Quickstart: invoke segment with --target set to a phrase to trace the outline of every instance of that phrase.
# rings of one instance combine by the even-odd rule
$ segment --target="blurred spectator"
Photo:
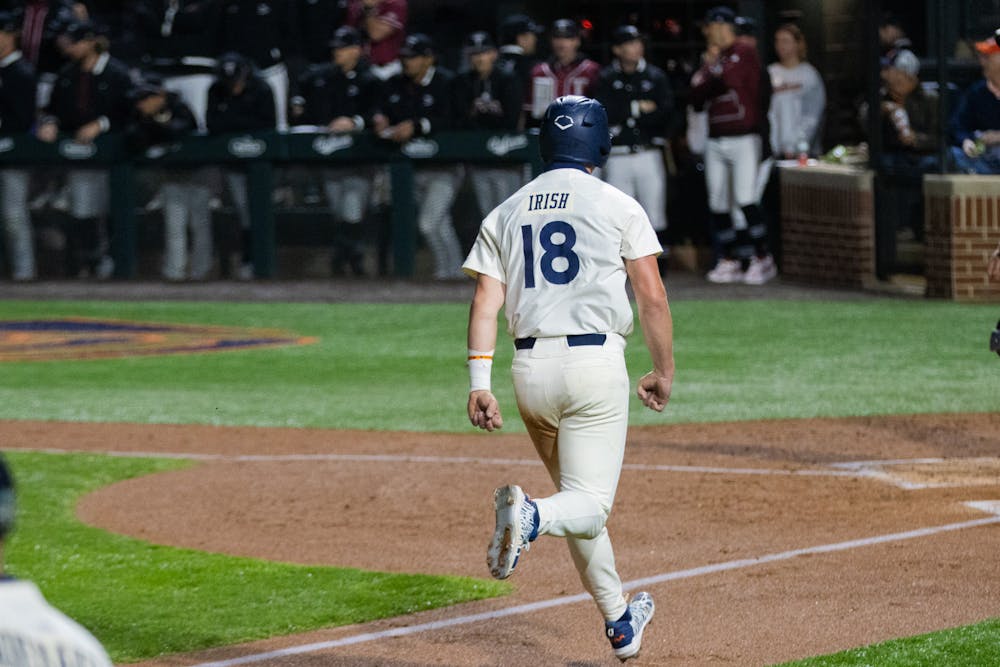
[[[379,78],[386,80],[402,71],[399,60],[400,51],[406,36],[405,27],[407,23],[408,7],[407,0],[349,0],[346,22],[360,31],[365,37],[365,51],[373,66],[373,71]]]
[[[778,274],[768,247],[767,226],[759,205],[758,170],[762,155],[761,115],[767,111],[761,107],[761,65],[756,51],[736,40],[734,11],[726,7],[716,7],[707,12],[704,20],[707,46],[702,65],[691,79],[690,101],[696,110],[707,109],[709,129],[705,160],[711,218],[722,256],[707,277],[710,282],[764,284]],[[748,242],[754,246],[754,254],[745,270],[737,256],[737,247],[742,244],[734,227],[730,209],[733,203],[740,208],[747,222]]]
[[[826,104],[825,88],[818,72],[807,60],[807,44],[802,32],[795,24],[784,24],[775,31],[774,46],[779,61],[768,66],[768,71],[773,92],[769,108],[770,132],[769,140],[773,153],[781,158],[788,159],[820,153],[820,127]]]
[[[548,61],[536,64],[531,73],[532,80],[529,92],[529,106],[531,117],[537,121],[544,116],[545,111],[551,102],[559,97],[567,95],[589,95],[600,73],[600,65],[580,54],[581,40],[580,25],[573,19],[558,19],[553,23],[550,33],[552,55]]]
[[[287,102],[289,98],[289,78],[285,58],[297,50],[297,39],[293,9],[290,0],[223,0],[219,25],[219,37],[216,45],[219,52],[234,52],[242,54],[257,68],[258,74],[268,85],[272,92],[276,126],[279,131],[286,131],[288,126],[287,111]]]
[[[199,129],[204,131],[209,88],[214,80],[215,54],[218,14],[211,0],[136,0],[132,6],[144,51],[139,62],[143,69],[156,72],[163,78],[163,85],[169,91],[177,94],[193,113]]]
[[[16,511],[15,484],[6,462],[0,454],[0,628],[3,628],[4,647],[17,647],[4,652],[4,664],[37,667],[65,667],[69,665],[86,665],[90,667],[111,667],[112,663],[103,647],[87,630],[48,603],[34,583],[4,574],[2,557],[5,545],[14,526]]]
[[[920,84],[919,75],[920,64],[916,56],[910,50],[899,50],[884,72],[885,90],[880,105],[883,130],[884,166],[897,172],[917,170],[921,173],[937,168],[937,153],[938,103],[937,96],[926,92]]]
[[[673,91],[663,70],[645,61],[643,37],[635,26],[624,25],[617,28],[612,35],[613,63],[601,71],[594,90],[594,97],[603,103],[607,110],[613,140],[611,152],[603,172],[606,181],[635,199],[641,204],[662,241],[667,226],[666,207],[667,176],[664,161],[668,130],[676,124]]]
[[[374,119],[374,128],[379,137],[400,144],[406,144],[415,138],[425,137],[438,131],[452,129],[454,122],[453,99],[454,74],[435,64],[434,44],[426,34],[416,33],[407,36],[400,50],[403,72],[389,79],[379,110]],[[434,258],[434,279],[463,279],[461,265],[464,259],[458,237],[453,225],[451,209],[462,179],[462,166],[437,165],[418,168],[414,178],[418,226]]]
[[[993,37],[976,43],[975,47],[979,57],[984,78],[970,86],[960,98],[948,125],[951,144],[951,155],[958,170],[969,174],[1000,174],[1000,42],[1000,29]]]
[[[268,84],[255,73],[253,65],[247,58],[238,53],[228,51],[218,59],[216,81],[210,88],[207,115],[208,133],[214,135],[275,129],[275,108],[273,104],[273,94]],[[244,281],[253,278],[253,267],[251,262],[252,238],[246,174],[242,170],[230,169],[224,173],[227,186],[239,218],[242,232],[242,259],[236,276]]]
[[[880,46],[882,57],[882,66],[886,67],[892,62],[898,52],[902,50],[913,50],[913,45],[906,33],[900,17],[887,11],[880,22],[878,30]]]
[[[509,16],[502,22],[499,33],[500,43],[498,62],[498,66],[512,72],[518,80],[522,91],[522,96],[526,101],[530,87],[532,70],[539,61],[537,54],[538,35],[544,33],[544,28],[524,14],[514,14]],[[530,112],[530,108],[524,107],[524,112]]]
[[[69,23],[79,20],[80,4],[66,0],[27,0],[23,5],[20,46],[24,58],[34,66],[38,79],[36,104],[38,108],[46,108],[58,72],[66,62],[66,57],[58,43],[58,38]],[[17,2],[12,6],[17,9]]]
[[[91,21],[70,23],[63,35],[65,51],[71,60],[59,73],[48,105],[39,121],[36,132],[39,139],[54,143],[60,132],[70,134],[77,143],[89,145],[104,133],[121,130],[128,119],[130,110],[129,93],[134,84],[126,66],[108,53],[108,40],[99,27]],[[108,173],[103,169],[70,169],[67,176],[70,222],[66,230],[67,256],[67,270],[70,275],[93,275],[99,278],[109,278],[114,269],[113,261],[107,254],[107,232],[105,224],[109,206]]]
[[[0,136],[29,134],[35,119],[35,97],[36,80],[34,68],[23,57],[17,46],[21,28],[18,18],[13,12],[0,10]],[[33,232],[28,206],[29,172],[26,168],[0,168],[0,217],[12,278],[16,281],[33,280],[36,276]]]
[[[456,91],[458,122],[463,128],[505,132],[517,132],[523,103],[523,91],[520,83],[512,71],[497,66],[498,50],[488,32],[472,32],[466,39],[464,47],[472,68],[456,77]],[[518,165],[469,165],[468,169],[480,212],[483,217],[521,187],[522,181],[522,168]]]
[[[987,275],[992,280],[1000,281],[1000,244],[998,244],[997,248],[992,252],[988,260],[987,267]],[[998,324],[998,329],[1000,329],[1000,324]]]
[[[212,267],[212,230],[209,203],[211,193],[204,176],[186,169],[168,169],[163,174],[162,188],[164,227],[164,251],[162,276],[171,281],[207,279]],[[162,82],[151,79],[137,86],[132,93],[134,108],[133,117],[126,134],[127,143],[132,150],[142,152],[159,149],[183,139],[197,129],[197,124],[193,113],[176,94],[168,92]],[[190,228],[192,251],[188,261],[188,232]]]
[[[292,107],[293,119],[297,123],[321,126],[333,135],[349,135],[361,132],[371,126],[373,113],[381,91],[381,83],[371,71],[370,65],[363,55],[361,34],[352,26],[340,26],[328,41],[332,62],[309,68],[302,77],[299,86],[301,98],[293,99]],[[364,228],[362,224],[368,208],[373,168],[361,166],[323,169],[324,189],[336,226],[331,268],[335,275],[342,273],[345,265],[357,276],[364,275]]]

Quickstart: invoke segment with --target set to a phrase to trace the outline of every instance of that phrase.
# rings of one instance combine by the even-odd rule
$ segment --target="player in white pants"
[[[558,490],[551,497],[531,499],[515,484],[495,490],[496,529],[486,557],[493,577],[509,577],[520,555],[540,534],[565,537],[581,579],[605,619],[605,630],[616,656],[623,660],[638,654],[643,632],[655,609],[651,595],[643,592],[626,602],[605,523],[612,509],[626,444],[629,382],[624,359],[625,337],[633,330],[633,315],[625,289],[626,277],[631,281],[654,369],[639,380],[638,395],[648,407],[660,412],[669,400],[674,372],[671,314],[655,257],[662,251],[647,215],[636,201],[591,174],[605,163],[611,146],[605,107],[590,98],[570,96],[554,100],[542,121],[540,144],[546,171],[488,214],[462,270],[477,280],[470,315],[468,335],[470,382],[468,413],[472,424],[489,431],[502,427],[501,411],[489,386],[498,312],[503,306],[516,351],[512,372],[518,407],[536,449]]]
[[[34,242],[28,203],[29,181],[29,171],[22,169],[0,169],[0,218],[7,247],[7,252],[10,263],[12,279],[16,281],[33,280],[36,276]]]

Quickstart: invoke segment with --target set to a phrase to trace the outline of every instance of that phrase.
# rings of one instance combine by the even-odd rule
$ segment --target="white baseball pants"
[[[656,147],[633,153],[611,155],[602,171],[602,176],[605,181],[638,201],[647,214],[654,230],[662,231],[667,228],[666,205],[666,191],[667,183],[662,151]]]
[[[557,488],[557,494],[544,498],[535,498],[540,518],[539,534],[566,537],[571,555],[585,589],[591,594],[604,617],[611,622],[620,618],[627,608],[615,562],[611,541],[605,523],[611,511],[619,479],[625,448],[630,387],[624,359],[625,339],[610,333],[604,346],[569,347],[565,337],[537,339],[533,349],[516,350],[512,367],[513,383],[520,413],[539,455]]]
[[[368,208],[371,185],[370,174],[363,169],[349,169],[325,170],[323,174],[324,182],[324,191],[331,210],[336,221],[351,224],[361,223]]]
[[[208,92],[215,79],[213,75],[206,73],[175,76],[164,78],[163,85],[166,90],[177,94],[193,113],[199,131],[206,132],[206,115],[208,103]]]
[[[197,280],[205,279],[211,270],[213,261],[212,248],[212,228],[209,204],[211,193],[209,187],[193,181],[198,177],[192,173],[192,182],[182,182],[176,181],[164,183],[161,189],[164,201],[164,226],[165,236],[163,270],[164,277],[170,280],[181,280],[187,277]],[[189,229],[191,238],[190,262],[188,254],[188,235]]]
[[[472,184],[481,215],[484,217],[518,190],[525,183],[522,179],[522,168],[518,166],[496,167],[470,166],[469,171]]]
[[[1,169],[0,174],[0,220],[4,231],[12,277],[16,280],[28,280],[36,277],[33,231],[28,206],[29,180],[29,171],[22,169]]]
[[[748,135],[708,138],[705,156],[706,179],[710,211],[719,214],[728,213],[732,207],[743,207],[758,203],[757,184],[761,152],[761,139],[759,135]]]
[[[414,176],[414,188],[418,212],[417,221],[419,230],[425,239],[434,259],[434,278],[443,279],[463,277],[461,266],[465,259],[461,247],[452,219],[451,210],[464,174],[464,168],[459,167],[432,167],[418,169]]]

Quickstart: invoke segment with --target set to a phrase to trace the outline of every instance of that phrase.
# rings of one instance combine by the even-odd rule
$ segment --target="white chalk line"
[[[1000,523],[1000,503],[988,501],[982,503],[966,503],[971,507],[998,514],[991,517],[798,549],[697,567],[624,582],[623,587],[627,591],[659,584],[788,560],[802,556],[825,554],[918,538],[954,531]],[[375,632],[369,632],[333,640],[310,643],[218,661],[199,663],[192,667],[230,667],[359,644],[377,640],[407,636],[425,632],[530,613],[590,600],[589,594],[569,595],[508,608]]]
[[[126,458],[147,458],[188,459],[200,461],[265,462],[317,462],[328,461],[447,464],[461,464],[542,467],[539,459],[507,459],[501,458],[432,456],[380,454],[339,454],[333,453],[311,454],[244,455],[165,452],[126,451],[91,451],[51,448],[31,448],[23,450],[59,454],[69,453],[102,455]],[[709,466],[696,466],[626,463],[622,468],[628,470],[731,475],[800,476],[845,477],[851,478],[866,477],[879,478],[876,472],[859,468],[829,469],[808,469],[733,468]]]

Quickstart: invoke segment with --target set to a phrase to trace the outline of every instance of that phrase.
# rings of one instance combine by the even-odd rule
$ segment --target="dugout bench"
[[[417,138],[399,147],[364,133],[357,135],[331,135],[312,128],[294,128],[286,134],[273,131],[213,136],[193,135],[175,144],[154,147],[140,154],[127,150],[123,137],[116,134],[103,135],[93,144],[79,144],[65,137],[49,144],[29,135],[0,136],[0,166],[86,168],[108,169],[110,186],[110,252],[115,261],[115,279],[129,279],[135,276],[137,261],[136,170],[143,168],[192,168],[202,166],[239,167],[247,172],[254,273],[256,278],[269,278],[275,275],[276,254],[275,213],[272,200],[275,167],[292,165],[341,166],[381,164],[389,167],[392,197],[390,228],[393,275],[404,278],[413,276],[417,239],[413,170],[421,164],[441,163],[530,164],[537,175],[541,169],[537,135],[472,131],[441,132],[430,137]]]

